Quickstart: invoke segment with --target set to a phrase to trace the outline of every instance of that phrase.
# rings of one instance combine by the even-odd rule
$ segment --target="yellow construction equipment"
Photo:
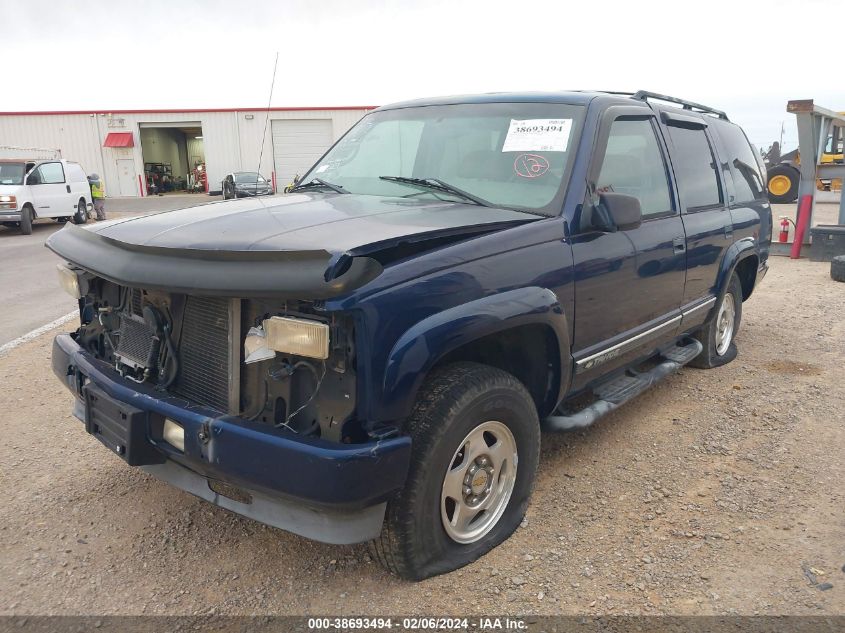
[[[773,155],[772,149],[767,156],[768,174],[768,191],[770,201],[776,203],[789,203],[797,201],[800,178],[800,164],[801,158],[798,149],[781,156]],[[842,164],[845,160],[845,153],[840,128],[834,127],[819,161],[820,164]],[[817,179],[817,189],[828,191],[835,190],[842,191],[842,180],[837,178],[832,180]]]

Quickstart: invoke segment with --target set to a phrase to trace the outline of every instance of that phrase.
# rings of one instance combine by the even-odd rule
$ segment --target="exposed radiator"
[[[230,299],[188,296],[186,303],[179,346],[179,355],[180,367],[178,377],[173,388],[174,392],[194,402],[212,407],[222,412],[229,412],[229,391],[230,377],[229,364]]]

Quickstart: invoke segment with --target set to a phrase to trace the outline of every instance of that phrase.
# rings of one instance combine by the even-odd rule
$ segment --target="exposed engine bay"
[[[83,322],[75,337],[82,347],[113,367],[124,378],[186,400],[190,406],[209,408],[219,415],[231,415],[285,429],[297,434],[350,443],[363,440],[367,435],[354,417],[356,377],[352,318],[323,313],[320,302],[206,297],[126,287],[93,276],[81,301]],[[271,345],[296,352],[303,340],[307,343],[312,331],[322,336],[323,352],[304,355],[271,349]]]

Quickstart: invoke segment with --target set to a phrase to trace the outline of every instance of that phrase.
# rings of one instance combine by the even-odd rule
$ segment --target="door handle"
[[[676,254],[684,253],[686,250],[686,244],[685,237],[677,237],[673,239],[673,249]]]

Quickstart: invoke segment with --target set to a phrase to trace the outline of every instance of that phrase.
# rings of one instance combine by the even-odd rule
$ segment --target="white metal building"
[[[84,112],[74,111],[42,112],[0,112],[0,145],[27,148],[50,148],[60,150],[62,157],[81,163],[87,173],[97,173],[103,178],[109,197],[146,195],[156,172],[169,172],[172,181],[189,177],[200,163],[208,173],[208,190],[219,190],[224,174],[234,171],[258,171],[269,179],[274,178],[279,190],[291,182],[295,174],[303,174],[332,144],[373,107],[360,107],[241,109],[213,110],[137,110]],[[265,139],[262,154],[261,138]]]

